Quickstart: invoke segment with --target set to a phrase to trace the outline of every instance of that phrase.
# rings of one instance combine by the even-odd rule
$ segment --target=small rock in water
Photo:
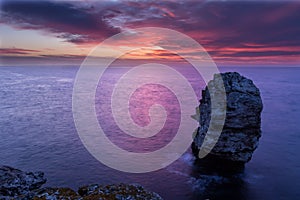
[[[263,106],[259,89],[253,84],[252,80],[246,78],[235,72],[229,72],[220,74],[223,80],[226,93],[226,107],[226,120],[221,134],[218,141],[208,156],[213,156],[213,157],[238,163],[245,163],[251,160],[253,152],[257,148],[259,139],[261,136],[261,113]],[[211,100],[210,96],[221,92],[220,87],[218,87],[220,76],[215,76],[213,80],[208,83],[212,91],[209,91],[207,86],[202,92],[202,97],[199,108],[200,112],[200,127],[195,135],[192,147],[193,152],[197,158],[198,157],[198,153],[206,135],[209,127],[211,116]]]

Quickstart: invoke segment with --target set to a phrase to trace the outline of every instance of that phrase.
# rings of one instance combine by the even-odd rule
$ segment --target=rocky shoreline
[[[158,194],[148,191],[140,185],[134,184],[125,184],[121,183],[119,184],[105,185],[93,184],[81,187],[76,191],[69,188],[53,188],[47,187],[43,188],[42,185],[46,183],[47,180],[44,176],[44,172],[24,172],[18,169],[13,168],[8,166],[0,166],[0,200],[27,200],[31,199],[36,200],[98,200],[100,199],[107,200],[163,200]]]

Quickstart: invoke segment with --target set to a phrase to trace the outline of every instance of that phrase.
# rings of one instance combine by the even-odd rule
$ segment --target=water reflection
[[[245,166],[240,163],[235,163],[221,159],[212,156],[208,156],[203,159],[196,159],[193,164],[191,171],[190,176],[193,177],[192,181],[194,193],[191,199],[247,199],[247,185],[244,179],[244,174]]]

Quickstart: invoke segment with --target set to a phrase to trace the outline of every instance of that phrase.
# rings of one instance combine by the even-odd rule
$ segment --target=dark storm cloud
[[[59,37],[64,38],[68,41],[75,43],[81,43],[94,41],[102,39],[118,32],[119,30],[108,25],[102,20],[102,14],[100,9],[95,13],[92,6],[85,6],[79,2],[67,3],[69,2],[47,1],[21,1],[7,0],[2,2],[1,9],[1,22],[22,29],[32,29],[45,30],[51,33],[55,33],[59,35]]]
[[[204,43],[206,38],[210,41],[210,45],[214,45],[218,47],[227,46],[239,46],[245,43],[252,43],[281,46],[286,44],[300,46],[300,3],[296,2],[262,2],[258,1],[252,2],[235,1],[225,2],[206,2],[188,1],[188,2],[180,4],[174,2],[148,3],[150,5],[144,7],[149,10],[154,5],[163,8],[174,14],[174,18],[167,15],[162,17],[150,16],[146,19],[142,21],[130,21],[125,25],[135,27],[145,24],[155,26],[162,26],[176,29],[190,35],[199,40],[203,39]],[[136,8],[140,8],[140,6],[135,3]],[[138,12],[146,12],[142,10]]]
[[[185,33],[195,39],[207,49],[214,56],[223,56],[250,57],[259,56],[263,57],[280,55],[284,56],[299,55],[300,39],[300,3],[296,1],[278,1],[274,2],[270,1],[156,1],[152,0],[146,1],[86,1],[82,2],[78,1],[21,1],[7,0],[2,3],[1,22],[22,29],[31,29],[44,30],[48,32],[53,33],[69,42],[78,44],[87,43],[97,43],[107,37],[119,32],[123,29],[150,26],[155,26],[169,28]]]
[[[233,45],[237,46],[243,43],[260,43],[282,45],[288,44],[293,45],[300,45],[300,3],[294,2],[242,2],[188,1],[179,3],[175,1],[127,1],[111,3],[107,1],[92,1],[88,4],[84,4],[77,1],[72,2],[50,1],[23,1],[5,0],[2,5],[2,22],[16,26],[20,28],[43,29],[57,33],[61,33],[60,37],[65,38],[71,42],[78,43],[109,36],[119,31],[118,28],[132,27],[133,28],[145,26],[157,26],[171,28],[189,34],[197,39],[207,39],[212,40],[212,45],[221,46]]]

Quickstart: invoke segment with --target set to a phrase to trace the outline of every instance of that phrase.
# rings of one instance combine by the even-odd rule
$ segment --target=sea
[[[220,175],[219,171],[201,170],[201,162],[196,161],[189,148],[173,163],[163,168],[153,171],[141,173],[124,172],[107,166],[94,157],[84,145],[76,129],[72,109],[72,98],[74,82],[79,68],[78,66],[1,66],[0,71],[0,165],[7,165],[26,171],[43,171],[47,180],[46,186],[53,187],[68,187],[76,189],[81,186],[94,183],[101,184],[130,183],[143,185],[147,190],[156,192],[166,200],[231,199],[256,200],[275,199],[299,199],[300,193],[300,68],[294,67],[219,67],[220,72],[235,71],[246,77],[251,79],[260,90],[264,108],[262,114],[262,136],[250,162],[241,170],[229,175]],[[128,105],[134,123],[140,126],[144,126],[151,122],[148,111],[152,104],[157,103],[166,109],[167,118],[164,129],[151,139],[139,138],[127,135],[115,124],[110,103],[114,88],[123,74],[129,71],[129,67],[111,67],[105,71],[99,82],[95,95],[95,107],[98,122],[102,126],[110,140],[116,145],[127,151],[141,153],[156,151],[171,141],[178,128],[180,111],[176,97],[170,90],[158,84],[149,84],[140,88],[131,96],[132,100]],[[201,90],[206,86],[195,70],[176,67],[177,71],[190,82],[198,99],[201,99]],[[192,138],[192,133],[185,133]],[[116,163],[122,164],[117,158]]]

